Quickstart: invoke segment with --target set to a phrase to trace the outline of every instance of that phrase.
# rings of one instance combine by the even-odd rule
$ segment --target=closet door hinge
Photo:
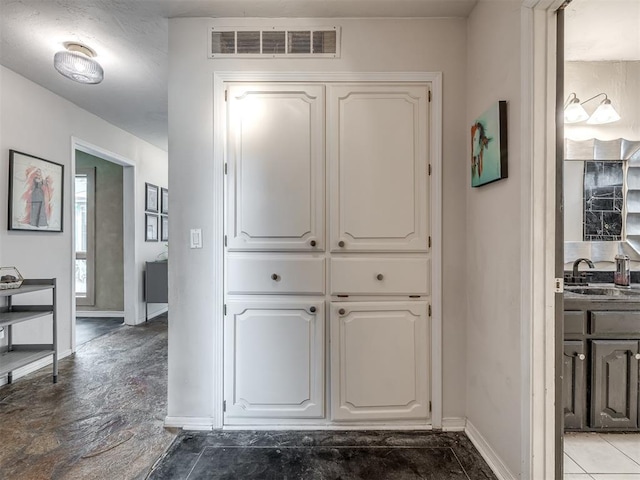
[[[227,247],[227,235],[225,235],[224,238],[224,246]]]
[[[428,165],[428,175],[431,176],[432,172],[432,167],[430,163]]]
[[[432,244],[432,240],[430,235],[428,238],[428,247],[431,248]]]
[[[226,316],[227,314],[227,307],[225,303],[223,306],[223,315]]]
[[[430,304],[428,306],[428,316],[431,317],[432,315],[432,308]]]
[[[228,173],[228,165],[225,161],[224,168],[224,174],[227,175]]]
[[[229,91],[225,90],[224,95],[225,103],[228,99],[228,92]]]
[[[429,413],[433,412],[432,411],[432,403],[433,402],[429,401]]]
[[[432,95],[430,89],[428,92],[428,101],[431,102],[432,100]],[[226,99],[226,91],[225,93],[225,101]]]
[[[226,412],[226,400],[224,400],[223,403],[223,412]]]

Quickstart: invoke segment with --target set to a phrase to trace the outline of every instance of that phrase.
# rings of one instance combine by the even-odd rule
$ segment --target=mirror
[[[577,140],[565,139],[564,185],[564,213],[565,263],[569,263],[578,258],[589,258],[595,262],[613,262],[616,254],[626,254],[633,260],[640,261],[640,141],[617,139],[608,141],[595,139]]]

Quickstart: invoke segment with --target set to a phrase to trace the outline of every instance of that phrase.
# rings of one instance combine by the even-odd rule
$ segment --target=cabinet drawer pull
[[[345,246],[345,242],[342,240],[341,239],[338,243],[339,248],[340,247],[344,247]]]
[[[271,279],[275,281],[276,281],[280,278],[279,277],[276,273],[274,273],[271,275]]]
[[[315,313],[316,312],[316,308],[315,306],[311,306],[309,310],[310,310],[311,313]]]
[[[636,360],[640,360],[640,353],[636,354],[635,353],[635,358]]]
[[[341,315],[344,315],[346,313],[345,310],[346,309],[341,309],[343,308],[339,309],[338,313]]]
[[[376,278],[378,279],[376,280],[382,281],[384,277],[383,274],[379,273],[380,274],[377,274]]]
[[[582,361],[583,359],[584,361],[586,357],[585,354],[579,353],[581,354],[577,354],[578,359]]]
[[[313,247],[315,247],[317,243],[316,242],[315,240],[311,240],[310,242],[310,246]]]

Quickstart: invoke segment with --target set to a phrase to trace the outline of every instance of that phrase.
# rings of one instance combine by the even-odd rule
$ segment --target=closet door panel
[[[428,416],[429,388],[429,330],[426,302],[336,302],[331,304],[331,390],[332,418],[339,421],[382,420],[426,420]]]
[[[428,173],[427,150],[428,90],[423,86],[350,86],[328,86],[328,121],[330,176],[331,251],[408,251],[423,252],[428,250]]]
[[[324,303],[320,300],[292,301],[284,297],[278,301],[234,300],[228,302],[225,320],[225,381],[226,419],[234,418],[321,418],[324,414]]]
[[[324,87],[317,85],[266,85],[229,85],[228,90],[228,176],[227,247],[229,251],[322,251],[324,242]]]

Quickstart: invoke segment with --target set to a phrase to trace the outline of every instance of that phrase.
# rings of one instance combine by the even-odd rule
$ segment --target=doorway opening
[[[558,270],[573,284],[582,283],[587,285],[568,286],[565,279],[563,306],[556,320],[563,328],[557,340],[560,361],[556,362],[562,406],[558,414],[562,427],[564,478],[585,478],[640,477],[640,396],[638,392],[640,349],[640,328],[637,321],[627,322],[640,307],[637,298],[631,295],[638,280],[634,274],[630,290],[615,288],[616,255],[628,255],[632,271],[640,269],[640,258],[634,250],[635,222],[635,160],[640,143],[638,99],[640,95],[640,47],[635,26],[640,22],[640,2],[617,2],[613,5],[593,0],[582,0],[565,5],[558,43],[558,95],[565,103],[559,105],[559,115],[565,115],[567,104],[581,105],[585,112],[584,120],[565,117],[564,126],[559,130],[558,189],[562,194],[562,217],[558,221],[557,238],[559,246]],[[619,114],[620,119],[602,124],[592,117],[603,96]],[[616,293],[628,293],[612,303],[601,297],[600,301],[590,300],[575,292],[596,287]],[[608,329],[604,332],[601,321],[606,316]]]
[[[136,292],[137,278],[135,266],[135,219],[133,213],[135,209],[135,167],[129,160],[77,139],[72,140],[72,175],[73,181],[72,196],[74,208],[72,259],[73,314],[76,319],[72,326],[73,348],[124,324],[136,324],[138,307]]]

